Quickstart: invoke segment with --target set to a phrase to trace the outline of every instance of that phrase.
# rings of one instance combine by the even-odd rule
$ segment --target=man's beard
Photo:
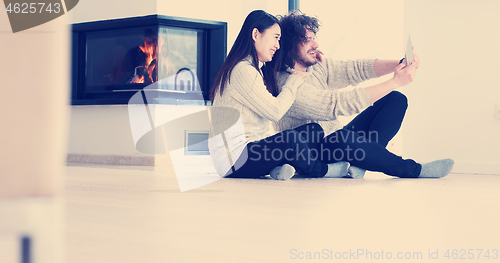
[[[317,63],[317,62],[316,58],[313,63],[305,58],[303,57],[305,56],[301,56],[297,59],[297,63],[304,65],[305,67],[309,67]]]

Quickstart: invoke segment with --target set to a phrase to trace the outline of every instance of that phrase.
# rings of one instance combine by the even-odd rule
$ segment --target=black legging
[[[247,154],[242,154],[231,169],[231,174],[226,178],[258,178],[269,174],[271,170],[278,166],[285,164],[289,164],[299,171],[305,176],[310,177],[321,177],[325,175],[328,169],[328,165],[320,161],[312,155],[311,148],[318,148],[324,136],[324,132],[320,125],[314,123],[304,125],[292,130],[286,130],[264,139],[252,142],[247,145],[245,150]],[[240,167],[237,169],[233,168]]]
[[[404,159],[390,152],[385,148],[390,140],[394,137],[399,130],[407,108],[407,98],[399,92],[393,91],[375,103],[361,113],[342,129],[335,132],[324,138],[321,144],[316,145],[316,150],[321,160],[327,163],[341,161],[347,161],[352,165],[360,168],[372,171],[382,172],[388,175],[404,178],[415,178],[419,176],[421,169],[421,165],[410,159]]]

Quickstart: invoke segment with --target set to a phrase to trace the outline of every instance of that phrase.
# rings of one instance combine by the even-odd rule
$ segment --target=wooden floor
[[[318,179],[295,179],[285,182],[262,179],[223,179],[197,189],[181,193],[173,174],[157,172],[138,167],[83,167],[67,166],[66,171],[66,259],[70,263],[207,262],[280,262],[312,261],[373,262],[500,262],[500,175],[453,174],[441,179],[395,179],[378,173],[368,173],[363,180],[322,178]]]

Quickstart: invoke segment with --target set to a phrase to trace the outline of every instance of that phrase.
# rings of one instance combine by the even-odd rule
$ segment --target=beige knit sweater
[[[266,89],[260,69],[256,71],[251,62],[251,56],[235,65],[221,97],[219,90],[215,95],[211,112],[211,125],[210,138],[208,144],[213,163],[219,175],[224,176],[241,154],[246,154],[246,145],[250,142],[262,139],[272,135],[269,131],[270,121],[278,121],[288,110],[294,101],[297,88],[304,81],[299,77],[285,73],[289,77],[283,80],[280,93],[276,98]],[[260,68],[264,64],[260,63]]]
[[[374,72],[373,65],[375,60],[371,59],[367,60],[341,61],[324,58],[323,62],[319,62],[314,65],[307,68],[307,72],[303,72],[306,78],[305,82],[298,88],[295,101],[287,113],[277,122],[273,123],[274,128],[277,132],[288,129],[292,129],[308,123],[315,122],[319,123],[325,131],[326,135],[342,128],[337,118],[339,116],[347,116],[359,113],[368,107],[372,105],[370,97],[364,88],[345,89],[350,85],[355,86],[361,82],[378,76]],[[288,72],[280,72],[278,79],[278,86],[282,88],[290,75]],[[294,69],[288,69],[291,73]]]

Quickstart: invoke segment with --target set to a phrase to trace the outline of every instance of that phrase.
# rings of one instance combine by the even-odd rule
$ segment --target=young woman
[[[311,150],[325,134],[318,124],[308,124],[293,130],[286,130],[269,137],[269,123],[280,119],[290,107],[294,101],[297,88],[305,79],[300,73],[294,73],[289,77],[279,95],[276,80],[278,66],[281,61],[280,44],[281,28],[278,20],[273,16],[261,10],[255,10],[248,15],[237,38],[216,78],[212,91],[213,106],[210,111],[211,130],[209,148],[215,168],[220,176],[238,178],[258,178],[269,174],[273,179],[286,180],[292,177],[297,169],[303,174],[312,177],[342,177],[347,175],[349,163],[341,162],[328,165],[317,160],[319,154]]]

